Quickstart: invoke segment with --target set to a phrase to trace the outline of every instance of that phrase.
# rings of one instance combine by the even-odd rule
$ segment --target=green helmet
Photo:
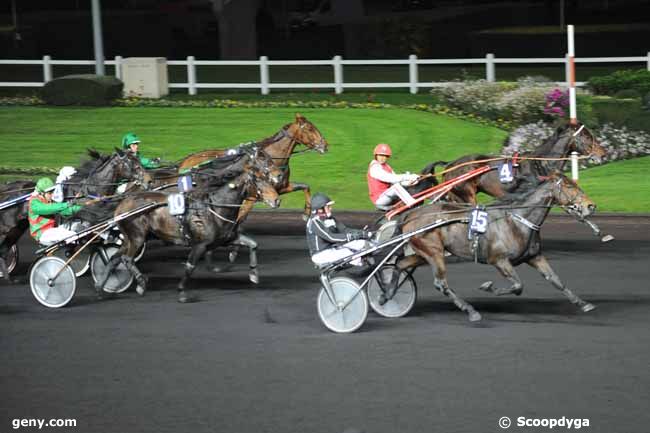
[[[43,193],[54,186],[54,183],[50,178],[44,177],[42,178],[41,178],[37,181],[36,188],[38,192]]]
[[[129,148],[131,144],[135,144],[140,143],[140,140],[137,135],[131,132],[125,134],[122,139],[122,146],[125,150]]]

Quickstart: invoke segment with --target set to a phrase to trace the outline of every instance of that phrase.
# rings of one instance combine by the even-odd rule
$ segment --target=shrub
[[[58,78],[46,83],[42,90],[42,96],[47,104],[58,105],[83,105],[98,106],[109,105],[112,100],[121,97],[123,87],[123,83],[117,78],[110,76],[100,76],[89,74],[71,75]]]
[[[642,104],[645,110],[646,110],[650,111],[650,92],[646,93],[642,100]]]
[[[633,99],[638,98],[640,97],[640,93],[636,90],[632,89],[624,89],[626,90],[621,90],[615,93],[614,97],[620,99]]]
[[[636,90],[640,94],[644,94],[650,91],[650,71],[644,70],[621,70],[605,76],[591,77],[588,81],[589,88],[596,94],[609,95],[614,95],[616,92],[629,89]]]

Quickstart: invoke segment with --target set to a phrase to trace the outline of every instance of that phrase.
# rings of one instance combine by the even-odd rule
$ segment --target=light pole
[[[101,76],[105,75],[103,45],[101,19],[100,0],[92,0],[92,9],[93,31],[94,48],[95,58],[95,73]]]

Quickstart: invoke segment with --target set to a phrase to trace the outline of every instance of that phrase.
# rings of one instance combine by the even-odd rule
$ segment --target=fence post
[[[572,180],[577,181],[579,177],[578,173],[579,169],[578,158],[578,154],[576,151],[572,151],[570,156],[571,160],[571,164]]]
[[[44,83],[46,83],[52,80],[52,66],[50,62],[52,58],[48,55],[44,55],[43,58],[43,67]]]
[[[115,56],[115,77],[121,80],[122,78],[122,56]]]
[[[343,93],[343,66],[341,62],[342,58],[339,54],[333,57],[334,84],[335,82],[335,94],[339,94]]]
[[[650,71],[650,52],[648,52],[647,59],[647,70]]]
[[[418,71],[417,56],[413,54],[409,56],[409,85],[411,94],[417,94],[418,90]]]
[[[260,73],[261,95],[267,95],[270,93],[269,84],[268,56],[260,56]]]
[[[571,69],[570,61],[570,57],[568,53],[566,53],[565,56],[565,82],[567,87],[569,87],[570,83]]]
[[[194,61],[195,63],[195,56],[187,56],[187,65],[188,87],[188,95],[197,95],[196,82],[196,71]]]
[[[489,53],[487,54],[486,55],[486,80],[489,82],[494,82],[495,80],[495,67],[494,58],[495,58],[494,54],[490,53]]]

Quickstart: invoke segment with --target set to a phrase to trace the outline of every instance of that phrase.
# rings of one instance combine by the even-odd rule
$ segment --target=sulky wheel
[[[8,273],[11,274],[17,265],[19,257],[18,248],[15,243],[8,251],[5,257],[5,262],[7,269]],[[2,272],[0,272],[0,279],[4,276]]]
[[[88,271],[90,264],[90,253],[88,248],[85,248],[81,253],[76,256],[68,265],[72,268],[78,278],[83,275]],[[69,259],[76,251],[72,249],[64,248],[60,248],[50,255],[58,257],[67,262]]]
[[[334,294],[336,304],[331,301],[324,287],[320,289],[317,301],[318,313],[321,320],[326,327],[330,330],[337,333],[350,333],[355,331],[362,326],[367,317],[368,311],[368,302],[366,294],[354,280],[344,277],[337,277],[330,280],[330,286]],[[349,303],[345,308],[339,309],[339,307],[343,307],[348,301]]]
[[[32,293],[39,303],[47,307],[54,308],[58,308],[67,305],[74,295],[76,288],[76,277],[71,267],[65,265],[65,261],[58,257],[54,256],[45,256],[34,263],[31,268],[30,275],[30,284]]]
[[[98,247],[91,257],[91,273],[95,283],[102,280],[105,277],[109,260],[120,248],[114,244],[108,244]],[[113,270],[102,290],[109,293],[121,293],[125,291],[132,285],[134,278],[132,274],[123,263],[119,263]]]
[[[384,317],[391,318],[395,318],[402,317],[408,314],[416,302],[417,294],[417,287],[413,278],[409,272],[402,270],[398,275],[398,284],[397,289],[392,298],[388,300],[382,305],[380,303],[380,298],[383,293],[379,280],[381,278],[387,291],[394,270],[396,269],[394,265],[385,265],[369,280],[367,288],[368,296],[371,308],[378,314]]]

